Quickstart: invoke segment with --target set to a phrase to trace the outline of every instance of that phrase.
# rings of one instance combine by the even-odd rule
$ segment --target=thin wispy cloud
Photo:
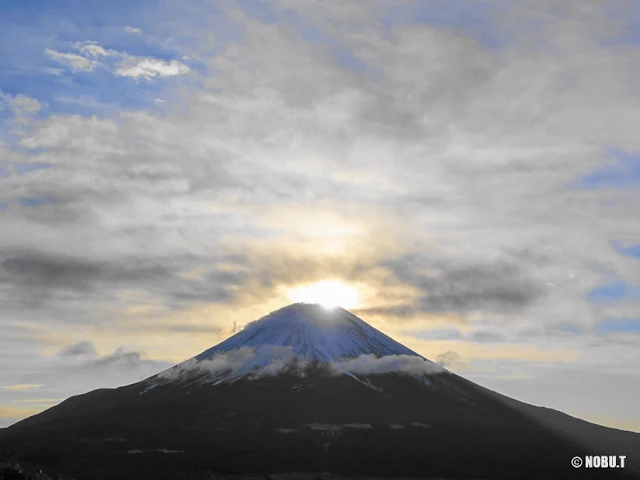
[[[127,57],[119,66],[115,73],[121,76],[149,79],[156,77],[160,77],[182,75],[188,73],[190,69],[182,63],[175,60],[168,62],[151,58]]]
[[[166,61],[150,57],[140,57],[131,55],[126,52],[105,48],[94,41],[74,42],[73,47],[78,53],[64,53],[49,49],[45,51],[53,60],[69,67],[73,72],[82,71],[90,72],[99,67],[112,71],[115,75],[137,79],[143,78],[148,80],[155,77],[162,77],[188,74],[191,68],[177,60]]]
[[[100,65],[100,63],[85,56],[73,53],[65,53],[50,49],[46,49],[45,52],[55,61],[70,68],[72,72],[76,72],[83,71],[90,72]]]
[[[40,388],[44,386],[43,384],[15,384],[17,385],[12,385],[2,386],[2,390],[13,391],[18,391],[35,390]]]
[[[125,26],[124,29],[127,33],[136,34],[141,34],[142,32],[143,31],[139,28],[130,26]]]

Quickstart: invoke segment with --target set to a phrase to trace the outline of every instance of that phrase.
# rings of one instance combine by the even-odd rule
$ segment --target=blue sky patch
[[[640,45],[640,2],[636,0],[626,5],[629,10],[624,8],[620,8],[620,4],[616,2],[603,2],[603,8],[607,15],[619,21],[621,25],[620,31],[606,40],[606,45],[621,45],[636,46]]]
[[[608,333],[640,333],[640,319],[608,319],[599,323],[596,327],[596,333],[600,335]]]
[[[411,20],[417,23],[456,29],[472,37],[486,47],[496,49],[506,46],[506,38],[500,34],[495,21],[495,7],[487,3],[472,1],[459,1],[455,2],[438,0],[419,1]]]
[[[588,292],[588,299],[593,302],[597,303],[601,303],[640,299],[640,286],[630,285],[621,280],[617,280],[612,283],[595,288]]]
[[[198,76],[206,71],[206,66],[192,52],[200,38],[196,33],[209,26],[206,19],[194,9],[184,8],[168,9],[165,1],[157,0],[134,2],[119,0],[99,3],[76,0],[66,0],[62,2],[4,0],[0,5],[0,40],[3,46],[3,53],[0,57],[0,92],[10,95],[22,94],[37,100],[45,107],[36,118],[53,114],[71,114],[108,116],[122,109],[144,109],[152,111],[159,107],[155,98],[162,98],[166,90],[174,90],[177,82],[198,83]],[[178,61],[187,65],[193,74],[146,79],[120,76],[115,73],[117,63],[123,61],[126,55],[167,62]],[[77,46],[85,42],[94,42],[108,50],[116,51],[121,57],[88,57],[97,62],[91,72],[72,68],[54,55],[81,55]],[[180,20],[188,21],[194,30],[185,31]],[[29,38],[28,42],[15,40]]]
[[[621,242],[613,241],[612,245],[617,252],[623,255],[629,256],[637,258],[640,258],[640,244],[622,245]]]
[[[583,189],[616,188],[628,188],[640,186],[640,153],[636,152],[626,152],[622,150],[612,148],[607,150],[607,156],[611,158],[613,162],[592,172],[584,177],[577,183],[577,187]]]

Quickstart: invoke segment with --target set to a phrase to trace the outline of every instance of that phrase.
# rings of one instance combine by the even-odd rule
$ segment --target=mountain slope
[[[432,370],[431,363],[341,309],[326,314],[316,306],[295,306],[286,308],[248,326],[244,331],[176,368],[124,388],[99,390],[68,399],[59,405],[12,426],[0,434],[0,456],[69,473],[80,479],[211,478],[207,472],[243,477],[249,474],[281,475],[299,471],[310,478],[323,471],[342,476],[438,478],[512,478],[516,479],[633,478],[638,466],[640,435],[593,425],[557,412],[527,405],[492,392],[449,372]],[[361,354],[367,359],[404,358],[427,366],[423,373],[388,371],[372,374],[348,371]],[[571,457],[595,454],[627,455],[626,469],[573,469]],[[281,359],[284,348],[297,368],[271,368]],[[272,356],[242,354],[237,364],[227,363],[238,351],[277,352]],[[337,372],[330,366],[337,363],[348,367]]]

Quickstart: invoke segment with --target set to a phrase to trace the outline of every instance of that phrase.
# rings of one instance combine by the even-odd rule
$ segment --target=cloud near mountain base
[[[169,381],[191,378],[209,373],[214,381],[245,376],[250,379],[254,379],[287,373],[305,376],[311,366],[318,366],[330,375],[341,375],[345,374],[368,375],[394,373],[408,375],[429,375],[445,372],[442,367],[420,357],[408,355],[392,355],[381,357],[369,354],[350,359],[316,365],[306,359],[294,355],[293,347],[285,347],[266,345],[258,348],[243,347],[214,355],[209,359],[198,360],[196,356],[159,374],[158,379]]]

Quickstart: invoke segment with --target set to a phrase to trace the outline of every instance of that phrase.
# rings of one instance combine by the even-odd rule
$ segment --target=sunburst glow
[[[299,302],[306,303],[316,303],[328,308],[341,307],[347,309],[360,307],[358,291],[354,288],[340,281],[334,280],[327,280],[307,285],[301,286],[290,291],[287,295],[290,301],[297,303]]]

